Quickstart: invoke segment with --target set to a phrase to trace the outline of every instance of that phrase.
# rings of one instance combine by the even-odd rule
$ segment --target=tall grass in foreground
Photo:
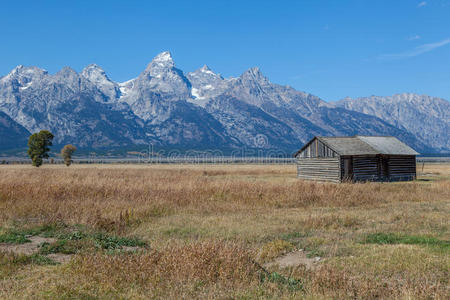
[[[0,223],[5,241],[22,242],[27,236],[16,232],[38,232],[34,229],[61,223],[68,228],[79,226],[91,230],[92,240],[97,236],[132,237],[137,236],[150,244],[150,249],[130,253],[112,252],[100,246],[91,251],[78,251],[69,264],[53,265],[40,263],[35,259],[21,258],[8,253],[0,253],[0,298],[82,298],[87,299],[152,298],[297,298],[301,297],[362,298],[449,298],[448,284],[450,263],[448,248],[450,200],[450,167],[437,166],[438,180],[392,183],[333,184],[302,181],[295,179],[295,166],[74,166],[70,168],[44,166],[40,169],[11,166],[0,167]],[[281,254],[296,249],[304,249],[310,256],[321,256],[323,261],[311,270],[301,266],[288,269],[261,270],[260,264]],[[438,245],[439,251],[428,244]],[[72,236],[70,232],[60,236]]]
[[[180,212],[203,213],[207,214],[244,212],[277,208],[340,207],[375,207],[394,202],[431,202],[443,197],[450,197],[450,181],[441,181],[426,185],[418,183],[381,184],[377,183],[355,184],[333,184],[308,182],[280,176],[274,180],[252,180],[252,176],[257,176],[277,174],[278,167],[268,166],[269,172],[265,172],[264,168],[257,166],[256,170],[241,170],[234,165],[228,169],[225,165],[219,174],[215,171],[190,170],[189,168],[165,169],[152,168],[146,169],[61,169],[12,169],[0,170],[0,222],[19,220],[42,222],[53,222],[58,221],[99,226],[112,227],[121,222],[137,222],[141,219],[159,215],[163,216]]]

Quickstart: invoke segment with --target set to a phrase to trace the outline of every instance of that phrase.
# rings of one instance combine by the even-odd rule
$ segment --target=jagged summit
[[[102,84],[106,82],[108,82],[112,83],[112,82],[107,75],[103,68],[102,68],[96,64],[91,64],[87,66],[82,70],[81,75],[87,79],[95,83],[99,83]]]
[[[29,92],[29,88],[36,83],[42,82],[48,75],[47,71],[33,66],[27,67],[29,66],[18,65],[9,73],[5,76],[0,78],[0,89],[2,85],[9,85],[14,88],[17,88],[22,91],[28,90],[26,91]],[[2,96],[0,92],[0,102]]]
[[[88,80],[92,83],[101,91],[108,97],[105,100],[105,102],[115,102],[117,98],[121,97],[121,91],[119,85],[111,80],[107,75],[105,71],[101,67],[96,64],[91,64],[82,69],[81,76]]]
[[[24,65],[19,65],[17,66],[12,70],[11,71],[9,74],[19,73],[26,68]]]
[[[101,77],[102,78],[108,79],[108,77],[105,72],[101,67],[96,64],[90,64],[83,69],[81,73],[82,76],[89,79],[93,79],[95,78],[97,79]]]
[[[221,75],[214,72],[210,67],[205,64],[200,68],[196,70],[193,72],[188,73],[189,76],[204,77],[204,78],[211,77],[216,77],[221,78],[223,79]]]
[[[199,72],[211,75],[218,75],[212,71],[210,67],[205,64],[206,65],[204,65],[198,70]]]
[[[59,71],[54,75],[57,76],[78,76],[79,74],[72,68],[68,66],[65,66]]]
[[[256,66],[250,68],[245,72],[253,73],[251,74],[256,74],[261,73],[260,68]]]
[[[49,73],[45,70],[34,66],[30,66],[18,65],[13,69],[5,76],[0,78],[11,78],[19,76],[31,77],[31,76],[48,74]]]
[[[103,68],[98,65],[94,63],[87,65],[82,71],[82,73],[91,71],[96,70],[101,71],[99,72],[104,72]]]
[[[154,57],[153,61],[164,62],[169,61],[173,61],[173,59],[172,55],[170,51],[166,51],[162,52]]]
[[[200,71],[205,72],[211,71],[211,70],[208,65],[204,64],[200,69]]]
[[[250,78],[260,79],[262,78],[266,79],[265,78],[260,69],[258,68],[260,67],[252,67],[245,71],[241,76],[241,77]]]
[[[258,67],[252,67],[247,70],[239,77],[244,84],[248,84],[253,85],[256,83],[263,86],[271,84],[267,77],[266,78]]]
[[[207,65],[203,65],[202,67],[193,72],[188,73],[187,77],[191,83],[192,87],[191,91],[192,99],[194,100],[187,100],[189,101],[203,107],[213,98],[218,96],[224,92],[228,87],[229,89],[228,81],[226,80],[219,74],[214,73]]]
[[[175,64],[171,54],[169,51],[166,51],[161,53],[154,57],[150,63],[148,65],[145,71],[147,72],[151,72],[153,70],[158,70],[174,68]]]

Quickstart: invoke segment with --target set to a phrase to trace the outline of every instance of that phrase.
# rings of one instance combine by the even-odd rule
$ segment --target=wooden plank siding
[[[414,180],[416,177],[416,161],[415,156],[389,156],[387,164],[388,166],[389,180],[391,181],[410,180]]]
[[[340,174],[341,174],[339,162],[339,158],[338,157],[334,158],[299,158],[297,161],[297,168],[298,178],[309,180],[329,181],[336,182],[340,182],[341,178]]]
[[[330,148],[317,139],[315,139],[296,157],[301,158],[307,158],[326,157],[338,157],[338,154]]]
[[[344,158],[351,158],[353,167],[353,181],[389,181],[412,180],[416,178],[416,161],[415,156],[403,156],[381,155],[375,156],[357,156],[341,157],[340,166],[341,164],[341,179],[344,180]]]
[[[375,181],[380,179],[379,174],[379,162],[378,164],[379,158],[376,156],[352,156],[353,164],[353,181]]]

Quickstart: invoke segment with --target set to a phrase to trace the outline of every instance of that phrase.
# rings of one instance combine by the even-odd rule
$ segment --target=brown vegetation
[[[46,165],[38,169],[25,166],[0,166],[0,233],[10,230],[28,230],[50,224],[62,224],[68,228],[83,226],[91,232],[102,232],[111,236],[137,237],[151,245],[142,251],[122,252],[95,248],[91,241],[88,247],[74,245],[85,250],[75,251],[70,262],[58,265],[41,263],[6,252],[0,253],[0,298],[163,298],[294,298],[298,297],[371,298],[381,297],[448,298],[449,260],[450,165],[425,165],[424,175],[415,182],[339,184],[302,181],[295,178],[295,166],[227,165],[136,165],[74,166],[70,168]],[[259,265],[288,252],[303,249],[308,257],[323,257],[312,269],[300,264],[296,267],[263,269]],[[402,235],[402,239],[393,240],[389,234]]]

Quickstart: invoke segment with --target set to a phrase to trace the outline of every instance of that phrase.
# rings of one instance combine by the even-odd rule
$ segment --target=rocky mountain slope
[[[354,99],[346,98],[335,103],[336,106],[370,115],[375,116],[398,128],[403,129],[414,134],[417,138],[438,151],[443,152],[450,150],[450,102],[440,98],[408,93],[386,97],[374,96]]]
[[[2,141],[0,144],[0,150],[18,148],[22,147],[27,144],[28,137],[30,134],[25,128],[10,118],[9,116],[2,112],[0,112],[0,140]]]
[[[55,144],[72,143],[81,148],[127,147],[151,143],[157,146],[188,149],[240,149],[245,148],[283,151],[287,153],[293,152],[314,135],[395,135],[421,152],[435,151],[429,147],[426,137],[407,127],[394,122],[382,114],[378,115],[338,104],[330,104],[313,95],[289,87],[271,83],[258,68],[252,68],[235,78],[224,78],[206,66],[188,74],[177,68],[170,53],[164,52],[155,57],[138,77],[122,83],[112,81],[101,68],[93,63],[79,73],[67,67],[53,75],[39,68],[19,66],[0,79],[0,111],[31,133],[45,128],[55,133]],[[9,142],[0,134],[1,145],[8,148]],[[435,148],[445,152],[450,146]],[[436,139],[445,139],[442,133]]]

